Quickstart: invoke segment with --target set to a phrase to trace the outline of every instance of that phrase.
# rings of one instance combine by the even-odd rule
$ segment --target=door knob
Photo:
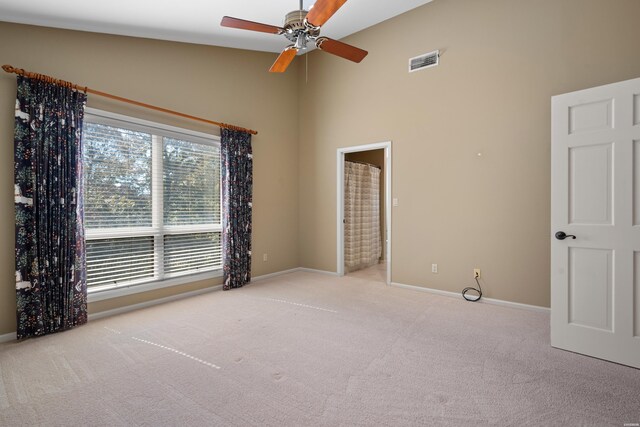
[[[561,240],[563,240],[567,238],[571,238],[576,239],[576,236],[574,235],[568,235],[564,232],[563,231],[559,231],[555,233],[555,235],[556,239]]]

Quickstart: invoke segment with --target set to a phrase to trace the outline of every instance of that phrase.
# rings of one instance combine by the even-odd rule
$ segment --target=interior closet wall
[[[386,250],[385,213],[385,187],[384,179],[385,175],[384,164],[384,149],[377,149],[379,150],[374,150],[350,153],[345,154],[345,161],[361,162],[370,164],[379,167],[381,171],[380,176],[380,228],[382,247],[382,251],[381,260],[385,260]]]

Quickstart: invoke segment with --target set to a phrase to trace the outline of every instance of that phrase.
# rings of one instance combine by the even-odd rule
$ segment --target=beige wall
[[[399,199],[399,206],[392,209],[392,281],[455,292],[472,283],[472,268],[482,268],[484,296],[540,306],[550,306],[550,97],[554,95],[640,76],[640,57],[638,53],[640,0],[437,0],[427,5],[349,37],[345,41],[370,51],[369,56],[358,66],[319,51],[309,54],[308,80],[300,73],[300,101],[305,108],[300,127],[300,260],[303,267],[336,271],[336,148],[392,140],[392,197]],[[407,59],[440,48],[441,66],[408,74]],[[437,262],[440,273],[432,275],[429,265]]]
[[[376,150],[372,150],[349,153],[345,153],[345,160],[366,163],[379,167],[381,172],[379,185],[380,191],[380,202],[379,206],[380,220],[380,231],[382,246],[382,251],[381,260],[385,259],[385,198],[385,184],[384,155],[384,149],[380,149]]]
[[[254,157],[254,205],[253,262],[252,271],[254,276],[298,267],[298,211],[297,151],[298,125],[296,72],[278,75],[266,72],[275,58],[272,54],[194,45],[0,23],[0,62],[58,77],[97,89],[191,114],[258,130],[259,134],[253,137]],[[0,71],[0,231],[0,335],[15,331],[13,167],[13,115],[16,85],[14,76]],[[91,304],[88,309],[92,313],[213,285],[220,280],[190,284]],[[111,102],[90,95],[89,106],[125,113],[217,134],[219,130]],[[262,262],[262,253],[268,253],[268,262]]]

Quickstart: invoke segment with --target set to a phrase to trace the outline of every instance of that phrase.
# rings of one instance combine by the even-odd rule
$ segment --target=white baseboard
[[[90,321],[99,319],[124,313],[165,303],[195,296],[215,291],[222,289],[222,285],[218,285],[216,286],[197,290],[148,301],[142,303],[134,304],[96,313],[88,314],[88,320]],[[0,343],[14,341],[17,339],[17,334],[15,332],[1,335],[0,336]]]
[[[334,276],[338,276],[337,272],[321,270],[314,269],[301,267],[296,270],[303,272],[308,272],[321,274]]]
[[[539,312],[549,313],[550,309],[549,308],[501,300],[483,297],[477,302],[520,309]],[[426,292],[438,295],[462,299],[461,293],[440,290],[412,285],[408,285],[394,282],[392,282],[390,286],[417,291]]]
[[[275,277],[300,271],[300,268],[292,268],[294,269],[285,270],[277,272],[267,274],[251,278],[251,282],[263,280]]]
[[[178,294],[167,297],[121,307],[96,313],[89,314],[88,318],[90,321],[120,314],[169,302],[204,294],[222,289],[222,285],[218,285],[211,287]],[[252,278],[252,281],[258,281],[303,270],[300,267],[259,276]],[[12,332],[0,336],[0,343],[14,341],[18,338],[16,332]],[[317,270],[307,270],[321,273],[334,274]]]
[[[212,287],[179,294],[163,298],[132,305],[121,307],[114,309],[89,315],[89,320],[94,320],[131,311],[140,309],[152,306],[195,296],[210,292],[221,290],[224,285],[218,285]],[[295,272],[300,271],[300,267],[291,269],[267,274],[252,278],[250,283]]]
[[[13,333],[9,333],[1,335],[0,336],[0,343],[8,342],[17,340],[17,333],[15,332],[11,332]]]
[[[162,298],[116,308],[114,309],[91,314],[88,317],[89,321],[124,313],[161,304],[182,299],[200,295],[211,292],[220,290],[222,289],[222,285],[215,286],[188,292],[178,294]]]
[[[95,320],[161,304],[182,299],[204,294],[222,289],[222,284],[217,286],[196,290],[167,297],[96,313],[88,315],[89,320]],[[548,308],[488,298],[484,297],[478,302],[533,311],[549,313],[550,309]],[[266,274],[252,278],[252,281],[259,281],[287,274],[298,272],[307,272],[334,276],[338,273],[327,271],[300,267],[282,271]],[[438,295],[461,299],[462,298],[460,293],[446,291],[411,285],[392,282],[391,286],[415,291],[426,292]],[[15,332],[0,335],[0,343],[14,341],[18,338]]]

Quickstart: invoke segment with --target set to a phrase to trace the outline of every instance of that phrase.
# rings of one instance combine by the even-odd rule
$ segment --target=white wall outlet
[[[481,270],[478,268],[474,268],[473,272],[474,276],[474,278],[480,278],[481,276]]]
[[[393,206],[397,207],[398,205],[399,207],[399,203],[398,198],[393,198]]]
[[[263,256],[263,262],[267,262],[268,261],[268,257],[267,253],[264,253]]]
[[[438,273],[438,265],[436,264],[432,264],[432,270],[431,270],[434,274]]]

